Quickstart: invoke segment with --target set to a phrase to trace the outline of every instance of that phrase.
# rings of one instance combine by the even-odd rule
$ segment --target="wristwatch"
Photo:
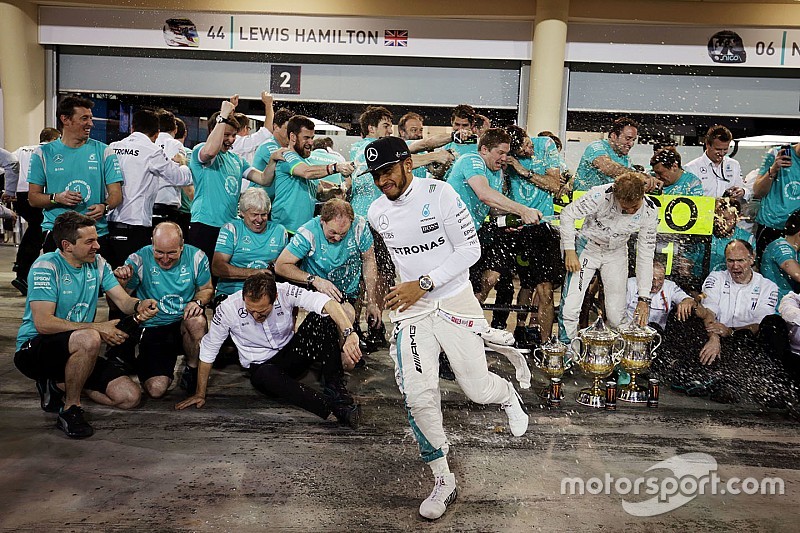
[[[194,299],[194,303],[200,307],[200,308],[205,309],[205,305],[202,303],[200,299],[196,299],[195,301]]]
[[[309,289],[313,288],[313,282],[315,281],[316,277],[315,275],[309,274],[306,279],[306,284]]]
[[[651,298],[639,296],[638,298],[638,302],[641,302],[649,304],[653,301],[652,300]]]
[[[424,275],[419,277],[419,286],[422,290],[427,291],[432,291],[434,288],[434,284],[432,280],[429,275]]]
[[[345,328],[342,332],[342,336],[344,340],[345,339],[354,332],[354,329],[351,327],[347,327],[349,328]]]
[[[229,119],[220,115],[219,114],[216,118],[216,123],[222,123],[229,124],[230,126],[231,123]]]

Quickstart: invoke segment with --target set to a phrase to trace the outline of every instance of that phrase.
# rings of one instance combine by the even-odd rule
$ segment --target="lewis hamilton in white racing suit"
[[[499,403],[507,413],[511,433],[520,437],[528,428],[528,417],[512,384],[487,370],[483,339],[479,336],[490,329],[469,282],[469,267],[480,258],[480,247],[470,213],[453,188],[445,182],[412,177],[412,162],[406,143],[397,137],[384,137],[369,144],[365,149],[368,172],[372,172],[375,184],[384,194],[371,205],[368,214],[369,223],[384,239],[402,281],[387,294],[386,304],[395,327],[390,353],[395,363],[395,377],[404,399],[410,424],[422,458],[431,468],[435,477],[434,490],[420,506],[419,513],[430,520],[439,518],[456,496],[455,475],[451,473],[447,462],[448,442],[443,427],[438,368],[440,350],[446,353],[459,385],[470,400],[482,404]]]

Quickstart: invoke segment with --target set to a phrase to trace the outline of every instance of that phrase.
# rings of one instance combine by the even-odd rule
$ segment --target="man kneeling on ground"
[[[309,291],[287,283],[277,283],[270,271],[249,276],[245,281],[242,290],[231,295],[217,307],[209,332],[203,338],[200,345],[198,380],[196,394],[175,406],[180,410],[195,404],[199,408],[204,406],[209,374],[220,347],[229,334],[237,347],[242,367],[249,369],[251,382],[256,389],[270,397],[277,397],[326,419],[332,412],[339,422],[354,428],[358,426],[361,410],[345,387],[343,367],[351,370],[361,357],[357,336],[353,334],[352,317],[347,315],[340,304],[323,293]],[[319,394],[298,381],[309,369],[314,362],[321,362],[325,394]],[[293,314],[295,307],[304,309],[309,312],[295,333]]]
[[[28,276],[28,291],[23,321],[18,333],[14,363],[23,374],[36,381],[43,411],[58,413],[57,427],[73,438],[84,438],[93,435],[93,428],[84,418],[80,398],[83,389],[94,402],[124,409],[134,408],[139,404],[141,393],[139,387],[118,368],[99,356],[104,343],[113,346],[123,343],[128,335],[115,327],[119,320],[93,322],[101,285],[111,301],[126,314],[138,313],[141,320],[147,320],[157,313],[157,303],[153,300],[140,301],[129,296],[116,280],[108,263],[97,253],[100,248],[94,219],[70,210],[56,217],[52,232],[58,251],[43,254],[34,263]]]

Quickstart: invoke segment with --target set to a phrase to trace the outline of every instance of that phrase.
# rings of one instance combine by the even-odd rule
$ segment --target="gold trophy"
[[[550,393],[550,389],[549,385],[552,378],[561,378],[566,370],[571,366],[572,360],[568,358],[565,362],[565,357],[568,347],[564,343],[560,342],[555,335],[548,342],[537,348],[533,352],[533,358],[535,367],[543,372],[547,378],[548,386],[539,391],[539,397],[543,399],[549,399]],[[563,399],[564,396],[562,391],[559,399]]]
[[[620,361],[620,366],[630,374],[630,383],[619,390],[618,399],[630,403],[647,403],[648,387],[643,385],[637,385],[636,376],[648,370],[655,356],[655,352],[662,342],[660,334],[654,329],[648,326],[641,327],[632,321],[618,329],[624,344],[623,352]]]
[[[605,325],[602,317],[598,316],[594,324],[578,332],[578,336],[570,344],[570,352],[574,354],[574,358],[584,372],[593,378],[593,386],[581,389],[576,396],[576,401],[580,404],[597,408],[605,408],[605,391],[600,384],[600,380],[611,374],[621,355],[623,348],[622,340],[616,332]],[[580,350],[575,350],[576,343],[580,346]]]

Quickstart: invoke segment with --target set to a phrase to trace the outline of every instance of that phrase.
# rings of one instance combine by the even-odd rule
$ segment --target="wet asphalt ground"
[[[619,403],[615,413],[578,406],[572,397],[588,380],[578,371],[564,380],[565,399],[560,410],[543,407],[535,393],[544,376],[534,370],[534,388],[521,392],[532,421],[527,435],[516,439],[507,431],[505,414],[496,407],[471,404],[453,383],[441,382],[445,422],[451,444],[450,463],[459,484],[459,497],[440,520],[433,523],[419,517],[416,508],[432,489],[432,478],[417,454],[386,350],[368,356],[368,367],[350,374],[350,388],[364,407],[364,423],[357,432],[260,396],[235,364],[213,372],[206,408],[178,412],[172,407],[185,396],[178,388],[127,413],[84,401],[96,435],[83,441],[70,440],[55,427],[55,416],[41,411],[33,382],[21,375],[13,365],[14,341],[25,301],[10,285],[14,248],[0,245],[0,529],[8,531],[722,531],[796,531],[800,510],[800,426],[779,410],[763,410],[751,403],[728,406],[676,394],[662,387],[659,408]],[[504,377],[513,378],[513,368],[501,356],[488,355],[491,368]],[[770,490],[765,478],[780,478],[784,494],[746,494]],[[571,493],[564,478],[581,478],[585,493]],[[713,491],[708,482],[702,495],[698,487],[715,475],[722,481]],[[631,494],[638,480],[640,495]],[[656,489],[646,494],[647,481]]]

